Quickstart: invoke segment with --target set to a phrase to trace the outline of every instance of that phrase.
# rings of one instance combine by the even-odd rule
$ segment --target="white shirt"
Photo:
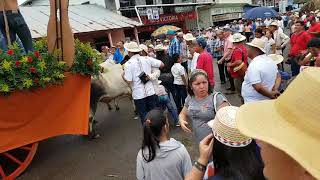
[[[276,78],[278,73],[277,66],[273,61],[273,60],[264,54],[256,57],[252,60],[249,66],[242,85],[242,97],[244,98],[244,102],[246,103],[256,101],[265,100],[269,99],[269,98],[261,94],[254,89],[253,85],[256,84],[261,83],[263,87],[270,91],[271,91],[275,83]]]
[[[276,46],[281,46],[282,49],[284,47],[289,43],[290,39],[287,35],[283,33],[283,30],[279,28],[279,29],[274,32],[273,35],[275,42]],[[280,55],[282,54],[282,50],[280,49],[281,50],[276,50],[276,54],[280,54]]]
[[[283,20],[278,20],[278,26],[282,28],[283,29],[284,29],[284,25]]]
[[[268,26],[271,24],[272,20],[270,19],[271,20],[265,19],[264,23],[267,27]]]
[[[196,52],[195,51],[192,59],[191,62],[191,69],[190,67],[191,72],[196,69],[198,58],[200,54]]]
[[[239,33],[242,33],[244,30],[244,25],[243,24],[239,24]]]
[[[269,40],[267,39],[265,47],[266,55],[273,54],[272,50],[272,46],[276,43],[275,42],[271,37]]]
[[[143,84],[138,76],[143,72],[144,72],[149,75],[150,73],[151,75],[151,68],[153,67],[158,68],[160,67],[162,62],[153,58],[148,59],[137,54],[133,56],[132,56],[129,61],[125,63],[124,68],[124,78],[128,81],[133,82],[131,83],[132,93],[133,99],[138,100],[138,99],[142,99],[155,94],[155,91],[153,85],[151,81],[149,81],[145,84]]]
[[[181,76],[184,75],[186,78],[186,73],[184,68],[180,63],[176,63],[172,66],[171,71],[171,72],[174,78],[174,80],[173,84],[180,85],[184,85],[184,83]]]

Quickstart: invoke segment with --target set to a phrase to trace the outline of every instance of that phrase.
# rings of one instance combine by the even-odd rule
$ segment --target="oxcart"
[[[12,180],[19,176],[30,164],[37,150],[39,142],[51,137],[68,134],[81,135],[87,135],[88,131],[88,123],[90,92],[90,77],[66,73],[66,79],[62,85],[52,85],[43,89],[36,89],[31,91],[25,92],[18,91],[13,93],[9,96],[0,96],[0,179],[5,180]]]

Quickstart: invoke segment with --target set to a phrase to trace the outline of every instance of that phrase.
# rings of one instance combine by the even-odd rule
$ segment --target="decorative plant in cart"
[[[29,52],[24,55],[17,44],[13,44],[7,51],[0,51],[0,152],[0,179],[5,180],[12,180],[19,176],[28,166],[32,160],[36,152],[38,146],[38,142],[51,137],[67,134],[78,134],[87,135],[88,131],[88,122],[90,98],[90,88],[91,76],[97,75],[100,70],[99,63],[102,59],[98,52],[92,49],[90,44],[85,44],[73,39],[73,37],[68,20],[68,0],[50,0],[51,12],[48,27],[47,39],[42,39],[34,42],[34,52]]]

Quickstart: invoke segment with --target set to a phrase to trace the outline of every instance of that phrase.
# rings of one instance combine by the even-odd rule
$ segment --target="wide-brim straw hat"
[[[239,33],[236,33],[232,35],[231,40],[233,43],[241,42],[247,39],[246,38],[244,35],[243,35]]]
[[[267,55],[277,64],[278,64],[282,62],[283,62],[284,58],[282,55],[274,54],[269,54],[271,55]]]
[[[190,33],[188,33],[184,35],[183,38],[187,41],[193,41],[197,39]]]
[[[232,147],[244,147],[248,145],[252,142],[252,138],[250,138],[246,136],[241,133],[240,132],[237,127],[235,118],[238,107],[232,106],[227,106],[218,110],[217,115],[216,113],[215,119],[208,122],[208,126],[212,128],[214,137],[223,144]]]
[[[146,45],[142,44],[140,44],[139,47],[141,49],[147,53],[148,53],[148,47]]]
[[[163,51],[168,49],[164,46],[162,45],[164,44],[159,44],[155,46],[154,50],[157,51]]]
[[[262,40],[258,38],[256,38],[252,40],[252,42],[246,44],[249,46],[255,47],[259,49],[263,52],[265,53],[265,48],[264,50],[265,46],[265,41]]]
[[[276,21],[272,21],[270,25],[270,26],[274,26],[278,27],[279,25],[280,24]]]
[[[130,52],[138,52],[142,51],[142,50],[136,42],[128,42],[130,43],[125,43],[124,46],[125,49]]]
[[[315,67],[309,67],[300,73],[292,83],[289,86],[283,94],[275,100],[268,100],[249,103],[245,104],[238,109],[236,117],[237,125],[238,129],[244,134],[255,139],[257,139],[272,145],[288,154],[313,176],[317,179],[320,179],[320,114],[319,110],[320,100],[320,69]]]

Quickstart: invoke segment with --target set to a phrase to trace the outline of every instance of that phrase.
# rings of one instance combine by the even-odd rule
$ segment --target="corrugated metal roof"
[[[69,6],[69,19],[71,27],[74,33],[78,33],[89,32],[122,28],[128,28],[137,26],[141,23],[120,15],[105,8],[101,7],[97,5],[73,5]],[[20,9],[30,29],[33,38],[37,38],[46,36],[48,20],[49,20],[50,8],[49,6],[37,6],[27,7],[21,6]]]

